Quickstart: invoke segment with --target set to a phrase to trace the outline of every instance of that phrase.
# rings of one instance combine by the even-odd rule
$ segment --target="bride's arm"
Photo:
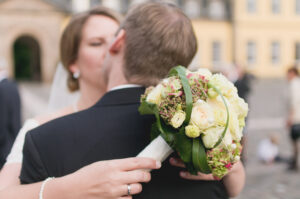
[[[147,158],[129,158],[120,160],[100,161],[82,168],[74,173],[64,177],[56,178],[48,182],[44,187],[43,198],[67,199],[69,198],[76,199],[85,198],[89,199],[98,198],[118,198],[127,194],[127,185],[131,184],[131,194],[136,194],[142,191],[141,182],[146,182],[150,181],[150,175],[151,174],[141,169],[156,169],[160,168],[160,162],[156,162],[155,160]],[[30,199],[37,198],[41,188],[42,182],[26,185],[17,185],[9,187],[0,191],[0,198],[12,199],[17,198]]]

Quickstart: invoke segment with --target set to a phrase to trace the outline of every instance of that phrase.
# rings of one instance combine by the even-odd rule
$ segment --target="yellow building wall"
[[[196,60],[193,64],[197,63],[201,67],[212,68],[213,64],[213,41],[217,41],[221,43],[221,63],[231,63],[233,54],[232,45],[232,23],[225,21],[219,21],[195,19],[193,21],[193,25],[197,39],[198,43],[198,52],[195,58]]]
[[[246,4],[247,0],[235,0],[233,28],[234,28],[234,40],[235,48],[234,55],[236,58],[237,63],[244,65],[251,72],[260,77],[283,77],[285,74],[288,67],[295,63],[295,46],[297,42],[300,42],[300,15],[296,15],[295,4],[295,0],[281,0],[281,9],[279,14],[272,13],[271,0],[266,1],[258,0],[256,2],[256,13],[248,13]],[[256,43],[256,63],[252,65],[247,65],[247,41],[252,41]],[[274,66],[271,59],[271,45],[274,40],[280,43],[280,63]]]

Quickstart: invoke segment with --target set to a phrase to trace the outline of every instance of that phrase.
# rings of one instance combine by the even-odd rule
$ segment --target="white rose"
[[[227,113],[225,105],[220,95],[217,98],[213,99],[208,99],[207,103],[213,108],[214,117],[217,125],[224,126],[226,125],[227,117]],[[226,97],[224,97],[225,100],[227,104],[229,112],[229,125],[228,127],[232,136],[233,140],[237,140],[239,141],[241,139],[242,135],[240,127],[240,121],[235,110],[232,105]]]
[[[248,109],[248,104],[244,101],[245,100],[241,98],[237,95],[229,99],[230,102],[234,111],[237,113],[239,119],[240,118],[245,118],[247,116],[249,108]]]
[[[214,116],[215,122],[218,125],[225,126],[227,117],[227,113],[226,108],[222,99],[221,96],[219,96],[213,99],[208,99],[207,102],[212,108]],[[225,97],[226,103],[227,101]]]
[[[218,141],[220,137],[221,137],[225,127],[216,126],[208,129],[204,132],[204,136],[202,138],[204,144],[206,148],[213,148],[214,146]],[[226,146],[228,146],[232,144],[232,138],[230,132],[227,130],[223,138],[221,143],[219,144],[222,144]]]
[[[223,95],[230,98],[231,97],[237,93],[237,89],[236,88],[233,84],[233,83],[229,81],[226,77],[221,74],[214,74],[211,79],[210,81],[210,85],[211,84],[218,88],[222,94]]]
[[[174,114],[174,115],[171,120],[171,125],[175,128],[177,128],[181,126],[185,120],[186,118],[186,113],[184,111],[180,110],[178,111]]]
[[[153,89],[152,90],[148,95],[146,99],[147,102],[159,105],[161,101],[161,97],[163,90],[164,87],[160,84],[158,85]]]
[[[232,144],[232,137],[229,130],[227,128],[227,130],[223,139],[222,142],[224,145],[228,146]]]
[[[229,129],[232,136],[233,140],[240,141],[242,137],[242,132],[240,127],[238,118],[237,117],[237,113],[236,115],[235,111],[230,111],[229,124]]]
[[[201,130],[206,129],[214,125],[215,121],[213,112],[212,108],[209,104],[202,100],[198,100],[193,106],[190,123],[195,125]]]

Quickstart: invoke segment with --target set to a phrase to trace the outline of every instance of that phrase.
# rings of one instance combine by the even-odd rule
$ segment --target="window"
[[[247,0],[247,10],[249,13],[253,13],[256,12],[256,0]]]
[[[201,64],[201,60],[199,59],[201,59],[200,54],[200,47],[198,44],[198,48],[197,52],[194,57],[191,63],[188,68],[192,71],[195,71],[200,68]]]
[[[90,6],[93,7],[97,6],[101,4],[101,0],[91,0],[90,2]]]
[[[217,0],[211,0],[209,4],[209,8],[208,6],[209,12],[209,16],[214,19],[224,19],[226,14],[225,11],[225,6],[223,1]]]
[[[271,51],[272,57],[271,57],[272,59],[272,64],[278,64],[280,61],[280,46],[279,42],[272,42],[272,48],[271,46],[272,50],[271,48],[272,53]]]
[[[296,0],[296,7],[295,5],[296,9],[296,14],[300,15],[300,0]]]
[[[102,5],[109,8],[117,11],[120,12],[122,11],[122,7],[120,6],[122,6],[120,1],[116,0],[102,0],[101,3],[102,1]]]
[[[252,41],[251,41],[247,43],[247,60],[248,64],[254,64],[256,61],[256,44]]]
[[[199,17],[201,12],[200,7],[200,3],[196,0],[189,0],[184,2],[186,3],[183,5],[184,11],[190,18],[194,18]]]
[[[272,13],[276,14],[280,13],[280,0],[272,0]]]
[[[214,65],[219,64],[221,61],[221,43],[217,41],[214,41],[212,47],[213,52],[212,57],[213,61],[212,59]]]
[[[295,56],[295,58],[297,62],[300,61],[300,42],[298,43],[296,43]]]

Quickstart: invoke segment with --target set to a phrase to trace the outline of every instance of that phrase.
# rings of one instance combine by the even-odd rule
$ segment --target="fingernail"
[[[160,168],[161,166],[161,162],[160,161],[156,161],[156,168]]]
[[[182,177],[186,177],[187,173],[186,175],[186,172],[180,172],[180,176]]]
[[[176,159],[172,158],[169,160],[174,164],[178,163],[177,162]]]

